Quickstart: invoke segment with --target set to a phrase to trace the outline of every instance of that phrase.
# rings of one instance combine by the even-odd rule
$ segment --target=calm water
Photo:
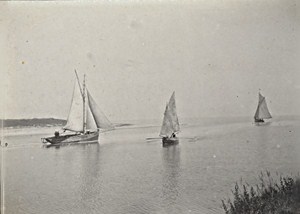
[[[292,118],[275,118],[269,126],[254,126],[249,119],[241,119],[193,120],[185,121],[182,127],[181,137],[179,145],[162,148],[160,140],[144,140],[148,137],[156,137],[159,132],[160,127],[155,125],[161,123],[142,123],[101,134],[99,144],[69,146],[57,148],[45,148],[41,146],[40,137],[47,136],[53,132],[54,128],[7,129],[5,141],[9,143],[9,147],[3,149],[5,169],[4,173],[5,213],[11,214],[16,213],[46,214],[61,213],[102,213],[109,214],[128,213],[132,214],[149,213],[163,214],[168,213],[223,213],[221,206],[221,200],[230,196],[235,183],[241,179],[251,184],[257,183],[259,172],[268,170],[274,173],[293,174],[300,172],[300,121]]]

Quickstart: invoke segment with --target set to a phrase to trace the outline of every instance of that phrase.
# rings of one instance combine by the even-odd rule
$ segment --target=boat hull
[[[171,145],[175,145],[179,143],[179,141],[177,137],[172,137],[174,138],[164,138],[162,139],[162,143],[163,147],[166,147]]]
[[[255,122],[253,123],[257,126],[267,126],[271,124],[271,121],[264,121],[262,122]]]
[[[269,125],[270,123],[270,122],[268,119],[267,121],[263,119],[256,119],[255,117],[254,122],[256,126],[265,125]]]
[[[69,144],[74,144],[93,143],[98,143],[99,132],[92,132],[94,133],[78,134],[74,134],[57,136],[42,138],[42,142],[47,146],[57,146]]]
[[[257,123],[263,123],[266,122],[262,119],[255,119],[254,122]]]

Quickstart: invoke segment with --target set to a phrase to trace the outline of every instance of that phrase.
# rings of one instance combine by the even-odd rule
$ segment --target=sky
[[[165,105],[174,90],[176,94],[177,110],[179,117],[217,117],[242,116],[253,117],[258,101],[258,89],[265,96],[272,115],[300,115],[300,46],[300,7],[298,1],[264,0],[188,1],[134,1],[70,2],[0,2],[0,46],[1,102],[0,111],[3,118],[35,118],[50,117],[66,119],[69,111],[76,69],[81,79],[85,72],[89,90],[101,109],[111,121],[146,119],[162,119]]]

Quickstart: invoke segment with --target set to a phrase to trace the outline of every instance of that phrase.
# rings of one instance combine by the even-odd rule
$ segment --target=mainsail
[[[93,98],[87,90],[81,90],[80,86],[79,81],[75,84],[74,88],[72,101],[67,123],[63,128],[63,129],[72,131],[76,132],[80,132],[84,133],[86,130],[93,131],[99,129],[111,130],[115,128],[112,124],[101,111],[98,107],[96,103]]]
[[[173,133],[176,133],[180,131],[179,123],[176,111],[175,94],[175,92],[174,91],[169,101],[166,106],[166,109],[165,109],[163,122],[160,133],[160,136],[164,137],[165,136],[169,136]]]
[[[258,105],[254,118],[256,120],[264,119],[268,119],[272,118],[272,117],[268,109],[266,101],[264,96],[262,96],[259,92],[259,98]]]
[[[72,131],[77,132],[83,132],[83,100],[79,84],[76,82],[75,82],[72,99],[71,106],[68,117],[67,123],[63,128],[63,129]]]

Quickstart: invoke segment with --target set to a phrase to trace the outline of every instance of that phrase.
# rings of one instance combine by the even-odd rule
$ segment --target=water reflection
[[[101,174],[100,171],[100,162],[101,152],[100,145],[98,144],[86,144],[88,145],[84,145],[81,156],[80,155],[81,159],[80,161],[81,165],[79,173],[79,192],[81,196],[81,200],[86,201],[88,201],[92,199],[96,196],[100,195],[101,186],[101,182],[97,181],[100,176],[99,173]]]
[[[173,204],[176,204],[179,194],[178,178],[180,177],[180,147],[177,145],[173,145],[175,146],[171,146],[164,148],[163,147],[162,158],[163,164],[162,185],[162,201],[165,206],[169,206]]]
[[[270,142],[272,142],[272,134],[270,131],[269,127],[267,126],[261,125],[263,126],[258,127],[257,134],[254,136],[256,141],[256,149],[257,155],[255,156],[256,162],[256,167],[259,168],[264,168],[266,160],[269,160],[273,155],[270,151],[269,146],[270,148]]]
[[[59,176],[64,178],[60,184],[60,189],[67,189],[65,194],[69,196],[65,200],[65,206],[72,212],[79,213],[83,213],[88,211],[88,213],[92,213],[92,209],[99,207],[101,192],[103,184],[102,180],[98,178],[103,177],[101,168],[102,153],[101,147],[98,143],[96,144],[79,144],[73,145],[71,144],[67,146],[65,145],[58,148],[54,147],[50,150],[55,151],[55,159],[58,163],[61,169],[59,175]],[[71,206],[70,200],[72,201],[73,207],[68,207]],[[79,206],[79,204],[84,204],[84,206]],[[69,195],[71,191],[73,195]],[[49,147],[47,150],[49,151]]]

